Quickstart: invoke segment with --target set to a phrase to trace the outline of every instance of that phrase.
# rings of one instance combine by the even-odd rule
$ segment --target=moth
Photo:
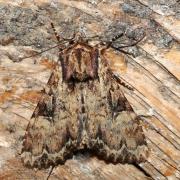
[[[99,157],[107,161],[114,163],[139,163],[145,161],[148,153],[147,145],[143,131],[139,121],[139,117],[134,112],[130,104],[124,95],[120,86],[124,85],[112,72],[104,55],[107,49],[111,47],[122,52],[124,52],[121,48],[137,44],[139,42],[117,48],[113,46],[113,42],[118,38],[122,36],[122,34],[118,36],[108,43],[93,46],[80,36],[76,36],[71,39],[64,39],[61,41],[52,23],[52,26],[59,43],[66,42],[64,47],[59,46],[59,59],[50,77],[46,87],[40,100],[36,107],[31,120],[27,127],[23,140],[23,144],[21,156],[24,164],[31,167],[46,168],[50,166],[55,166],[59,164],[64,164],[67,159],[72,157],[75,152],[82,150],[91,151]]]

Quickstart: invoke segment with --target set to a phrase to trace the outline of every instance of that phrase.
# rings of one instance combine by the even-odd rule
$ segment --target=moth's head
[[[98,66],[98,49],[95,48],[91,46],[84,42],[83,41],[82,39],[78,39],[78,40],[71,45],[71,46],[64,51],[61,57],[62,66],[63,70],[63,77],[65,81],[84,81],[97,78],[98,74],[97,72]]]

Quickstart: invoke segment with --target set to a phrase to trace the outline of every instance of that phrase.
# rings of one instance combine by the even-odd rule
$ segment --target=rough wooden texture
[[[107,54],[111,66],[114,72],[118,74],[135,89],[133,92],[122,87],[129,101],[138,115],[150,115],[151,117],[144,117],[142,123],[149,147],[151,151],[147,162],[143,163],[138,166],[117,164],[109,164],[92,156],[86,152],[77,154],[63,165],[53,169],[49,179],[151,179],[180,179],[180,116],[179,112],[180,98],[179,70],[180,60],[180,30],[179,26],[180,22],[180,16],[178,9],[180,6],[180,2],[175,0],[169,1],[164,0],[160,3],[157,1],[140,0],[136,1],[130,0],[106,1],[69,1],[65,0],[59,1],[52,1],[44,0],[40,1],[5,1],[0,1],[0,15],[1,19],[0,32],[0,82],[0,179],[4,180],[9,179],[45,179],[48,175],[49,169],[42,170],[30,169],[23,166],[19,157],[18,152],[21,146],[22,138],[33,111],[41,95],[41,90],[46,83],[53,67],[52,61],[57,60],[58,56],[58,51],[54,49],[38,56],[20,61],[20,57],[28,56],[52,46],[56,43],[54,36],[49,24],[50,18],[54,23],[61,36],[68,37],[72,35],[74,30],[82,32],[89,36],[99,35],[104,39],[109,39],[120,32],[125,30],[128,37],[138,36],[142,29],[146,32],[146,38],[136,47],[127,50],[134,53],[135,57],[129,56],[125,56],[117,52],[110,50]]]

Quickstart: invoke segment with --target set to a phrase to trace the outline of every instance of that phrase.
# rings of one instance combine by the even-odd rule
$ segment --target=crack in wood
[[[178,168],[178,163],[174,160],[172,159],[170,155],[169,155],[155,143],[149,138],[147,136],[147,138],[151,143],[155,145],[155,147],[157,147],[162,153],[163,151],[163,155],[164,153],[173,163],[177,165]],[[176,167],[176,169],[180,171],[180,169],[177,169]],[[168,140],[168,142],[169,142],[169,141]]]
[[[167,74],[171,75],[171,76],[177,83],[178,85],[180,83],[179,79],[172,73],[162,64],[158,61],[157,61],[155,57],[154,57],[145,50],[139,46],[138,47],[144,51],[147,55],[148,56],[150,57],[152,61],[156,64],[162,69],[167,72]]]
[[[144,74],[147,74],[147,77],[152,80],[155,84],[157,84],[165,86],[170,93],[172,93],[171,97],[173,100],[174,101],[177,103],[178,103],[180,102],[176,99],[180,98],[177,94],[176,94],[167,86],[165,85],[167,84],[165,84],[154,75],[147,69],[144,67],[138,62],[134,59],[129,56],[129,60],[130,59],[134,62],[141,68],[144,70]],[[132,65],[134,64],[130,62]],[[136,65],[135,67],[137,67]]]

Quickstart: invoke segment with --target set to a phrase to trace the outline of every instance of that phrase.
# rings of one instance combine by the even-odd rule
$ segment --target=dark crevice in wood
[[[161,171],[156,168],[151,162],[147,161],[149,165],[155,169],[161,176],[168,180],[169,179],[165,176],[164,175]],[[160,177],[156,177],[156,179],[162,179]]]
[[[158,129],[151,124],[147,121],[145,122],[149,124],[147,125],[150,125],[151,129],[154,130],[168,141],[175,149],[180,150],[180,144],[171,137],[172,138],[172,142],[166,138],[166,136],[162,134],[159,130],[160,129]],[[165,125],[167,124],[165,124],[161,121],[159,119],[156,115],[151,115],[153,116],[158,120],[159,120],[162,125],[169,131],[178,138],[178,136]],[[135,101],[139,103],[143,106],[144,106],[144,107],[148,105],[146,102],[143,102],[147,104],[143,104],[139,101],[137,101],[137,99],[133,96],[131,96]],[[153,113],[157,113],[157,114],[159,113],[155,112]],[[147,106],[146,109],[148,109]]]
[[[147,69],[137,62],[132,58],[130,56],[128,58],[131,61],[128,61],[133,66],[137,68],[139,68],[139,69],[142,68],[146,76],[147,75],[148,78],[151,79],[155,83],[157,82],[153,79],[154,78],[154,75],[151,73]],[[147,73],[151,75],[147,75]],[[135,65],[135,64],[137,64]],[[137,66],[136,65],[137,65]],[[138,67],[139,66],[139,67]],[[153,77],[153,78],[152,78]]]
[[[171,144],[175,149],[180,150],[175,144],[172,143],[174,142],[172,142],[164,135],[156,128],[151,124],[149,122],[145,120],[145,124],[146,123],[150,126],[151,130],[153,130],[158,134],[161,136]],[[179,145],[180,145],[180,144],[177,143],[179,142],[174,141]],[[155,116],[154,115],[154,117],[155,117]],[[158,118],[157,117],[157,119],[158,119]]]
[[[55,166],[51,166],[49,172],[48,171],[48,175],[46,179],[47,180],[51,180],[49,179],[53,171],[54,167]]]
[[[144,169],[138,164],[134,164],[135,167],[140,171],[149,179],[154,179],[149,173],[149,172]]]
[[[12,100],[11,102],[13,102],[13,104],[19,105],[23,107],[23,108],[30,109],[32,111],[33,108],[34,110],[34,106],[35,107],[37,103],[33,103],[30,101],[28,101],[24,99],[23,100],[19,97],[17,98]],[[25,106],[27,105],[28,103],[28,106]],[[25,103],[22,103],[23,102]],[[25,104],[26,102],[26,105]]]
[[[167,120],[166,119],[162,117],[159,113],[154,110],[154,114],[157,114],[153,116],[155,117],[159,120],[161,124],[163,124],[164,128],[165,127],[174,135],[179,139],[179,136],[176,134],[170,129],[169,129],[167,125],[162,122],[165,122],[163,120]],[[140,99],[140,95],[139,97],[138,95],[134,93],[134,95],[142,101],[143,101],[144,104],[143,104],[139,101],[137,101],[132,95],[133,98],[143,106],[145,106],[145,105],[149,107],[147,108],[146,106],[146,109],[148,109],[152,107],[141,98]],[[180,146],[180,145],[177,141],[176,143]],[[162,119],[161,121],[160,118]]]
[[[161,179],[165,177],[163,176],[155,169],[153,165],[151,165],[147,160],[142,166],[142,168],[146,171],[148,171],[153,180],[160,179],[161,177]]]

